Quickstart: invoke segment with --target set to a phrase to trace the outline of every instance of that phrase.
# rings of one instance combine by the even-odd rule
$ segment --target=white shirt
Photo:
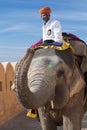
[[[53,41],[58,42],[62,43],[63,42],[62,35],[62,31],[61,26],[59,21],[55,20],[49,20],[45,25],[44,23],[42,28],[43,30],[43,41],[46,40],[55,40]]]

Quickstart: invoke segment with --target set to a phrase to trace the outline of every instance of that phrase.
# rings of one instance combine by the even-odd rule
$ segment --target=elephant
[[[31,49],[29,48],[26,54],[19,63],[16,68],[14,81],[15,89],[18,98],[21,103],[25,108],[30,109],[34,109],[38,111],[38,115],[42,130],[57,130],[57,126],[59,126],[63,125],[63,130],[81,130],[81,122],[84,115],[87,110],[87,99],[86,84],[82,73],[75,60],[75,57],[72,50],[69,48],[63,50],[59,50],[54,48],[47,48]]]

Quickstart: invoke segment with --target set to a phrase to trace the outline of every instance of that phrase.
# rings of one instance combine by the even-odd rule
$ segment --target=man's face
[[[46,22],[50,19],[50,14],[48,14],[42,13],[41,15],[42,19]]]

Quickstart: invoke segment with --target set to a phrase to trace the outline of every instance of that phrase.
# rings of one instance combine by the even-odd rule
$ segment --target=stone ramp
[[[27,111],[25,111],[23,112],[12,119],[8,121],[4,124],[0,126],[0,130],[41,130],[40,124],[39,123],[35,117],[35,119],[29,118],[26,116]]]
[[[0,130],[42,130],[40,124],[36,118],[34,119],[28,118],[26,115],[27,111],[24,111],[24,112],[18,115],[14,118],[10,120],[4,124],[0,126]],[[87,130],[87,113],[86,113],[83,119],[82,124],[82,130]],[[63,130],[62,127],[58,127],[58,130]]]

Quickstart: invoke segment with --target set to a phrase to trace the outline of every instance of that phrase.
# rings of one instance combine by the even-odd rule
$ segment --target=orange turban
[[[48,7],[44,7],[40,9],[39,12],[40,14],[44,13],[49,14],[51,13],[51,9]]]

